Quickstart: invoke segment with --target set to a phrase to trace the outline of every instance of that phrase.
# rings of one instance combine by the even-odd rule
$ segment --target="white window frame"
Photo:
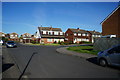
[[[63,32],[60,32],[60,35],[63,35]]]
[[[15,35],[10,35],[12,37]]]
[[[48,31],[43,31],[43,34],[46,34],[47,32]]]
[[[78,36],[81,36],[81,33],[78,33]]]
[[[74,33],[74,36],[77,36],[77,33]]]
[[[86,34],[82,34],[82,36],[86,36]]]
[[[59,35],[59,33],[58,32],[54,32],[54,35]]]
[[[53,42],[53,39],[47,39],[47,42]]]

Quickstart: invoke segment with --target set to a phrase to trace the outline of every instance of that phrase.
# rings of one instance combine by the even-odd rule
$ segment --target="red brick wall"
[[[113,35],[111,34],[116,35],[118,36],[116,37],[120,37],[120,24],[119,26],[120,22],[119,23],[120,20],[120,8],[110,16],[107,20],[103,22],[102,27],[102,34],[103,36],[108,35]],[[118,19],[119,19],[119,20],[118,21]]]
[[[64,41],[68,43],[70,42],[73,42],[74,35],[72,31],[69,29],[65,32],[65,38],[69,39],[67,40]],[[68,33],[68,37],[67,35]]]
[[[53,42],[48,42],[47,39],[49,38],[42,38],[41,41],[42,39],[45,44],[48,43],[54,43],[54,40],[51,41]]]

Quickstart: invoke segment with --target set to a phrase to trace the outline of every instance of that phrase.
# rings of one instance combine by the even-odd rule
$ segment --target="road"
[[[33,52],[37,52],[39,54],[35,54],[32,59],[25,72],[25,76],[29,78],[120,78],[120,71],[118,69],[106,67],[102,67],[93,63],[90,62],[83,58],[77,57],[74,56],[61,54],[56,52],[56,49],[61,46],[34,46],[24,45],[18,44],[18,47],[16,48],[5,48],[4,46],[4,50],[6,51],[10,54],[15,61],[18,67],[21,74],[24,69]],[[4,53],[4,51],[3,50],[3,55]]]

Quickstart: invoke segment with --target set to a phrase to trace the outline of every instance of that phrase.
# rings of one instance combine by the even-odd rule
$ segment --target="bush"
[[[31,41],[32,44],[36,44],[36,41],[32,40],[34,41]]]
[[[57,41],[54,41],[54,43],[57,43]]]
[[[60,40],[59,42],[58,40],[58,44],[61,44]]]
[[[63,45],[66,44],[62,41],[61,40],[60,45]]]

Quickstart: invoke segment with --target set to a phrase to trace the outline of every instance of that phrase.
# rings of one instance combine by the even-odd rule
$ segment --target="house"
[[[0,33],[0,37],[5,37],[7,35],[5,33],[1,32]]]
[[[41,27],[43,26],[39,27],[38,26],[37,31],[34,35],[35,36],[37,41],[40,43],[58,43],[60,40],[60,42],[64,41],[64,34],[61,29],[62,28],[58,28],[46,27]]]
[[[81,41],[85,41],[89,42],[90,40],[90,36],[89,32],[86,31],[78,28],[76,29],[68,28],[68,29],[65,33],[65,42],[68,43],[80,43]]]
[[[18,35],[17,33],[9,33],[11,34],[7,34],[7,37],[10,39],[8,40],[17,41],[19,40]]]
[[[101,33],[94,30],[92,31],[88,31],[89,33],[90,38],[90,42],[94,43],[94,39],[96,38],[100,38],[101,37]]]
[[[120,4],[116,9],[111,12],[101,23],[102,27],[102,36],[107,36],[107,35],[111,36],[111,35],[115,37],[120,38]]]
[[[25,33],[21,35],[22,40],[21,38],[20,42],[26,43],[30,43],[32,38],[31,39],[32,35],[28,33]]]

